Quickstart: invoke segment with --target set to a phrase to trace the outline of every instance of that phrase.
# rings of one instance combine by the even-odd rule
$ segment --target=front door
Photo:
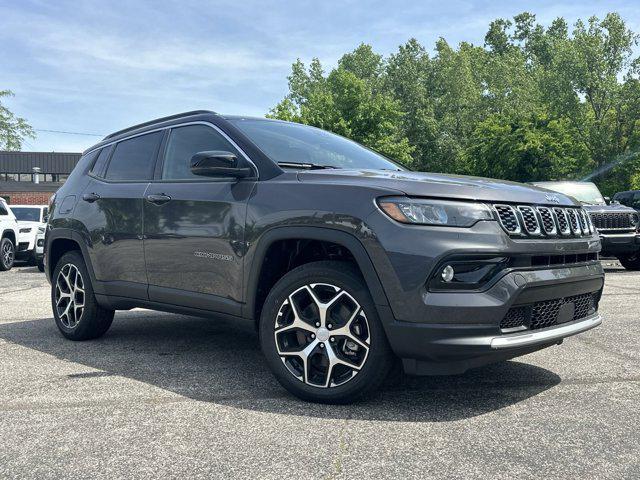
[[[192,174],[189,167],[192,155],[201,151],[220,150],[229,151],[237,155],[242,155],[219,130],[208,124],[193,124],[171,128],[155,179],[149,186],[143,206],[144,224],[144,247],[149,288],[149,299],[158,302],[239,315],[242,299],[242,281],[246,208],[248,199],[255,184],[253,180],[199,177]]]

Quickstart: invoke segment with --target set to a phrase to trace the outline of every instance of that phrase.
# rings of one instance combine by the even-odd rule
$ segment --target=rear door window
[[[139,136],[117,143],[106,171],[105,177],[107,180],[120,181],[143,181],[151,179],[159,146],[164,132],[161,131]]]

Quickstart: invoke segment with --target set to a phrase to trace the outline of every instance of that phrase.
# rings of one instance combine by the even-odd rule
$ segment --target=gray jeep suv
[[[597,257],[601,241],[580,204],[567,196],[516,183],[478,178],[413,172],[349,140],[310,126],[270,120],[219,115],[206,110],[159,119],[114,133],[86,151],[68,180],[53,198],[46,237],[45,269],[52,285],[51,298],[55,322],[64,336],[75,341],[101,337],[110,327],[116,310],[138,307],[203,316],[214,320],[223,317],[254,322],[267,364],[284,387],[301,398],[321,402],[349,402],[379,386],[398,357],[409,374],[452,374],[561,343],[565,337],[593,328],[602,322],[597,310],[605,278]]]

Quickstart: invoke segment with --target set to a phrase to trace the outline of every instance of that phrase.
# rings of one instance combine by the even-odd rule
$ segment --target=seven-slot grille
[[[632,214],[620,212],[613,212],[609,213],[592,213],[591,218],[593,225],[599,230],[626,230],[630,231],[635,229],[636,225],[632,224]]]
[[[587,236],[596,232],[587,214],[580,208],[551,207],[523,205],[514,206],[506,204],[496,204],[494,207],[501,225],[506,232],[513,236],[546,236],[550,237],[565,236]]]

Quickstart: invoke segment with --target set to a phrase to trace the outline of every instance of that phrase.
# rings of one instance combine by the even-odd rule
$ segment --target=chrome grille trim
[[[520,221],[517,215],[515,209],[511,205],[503,204],[496,204],[493,206],[498,216],[499,221],[502,227],[508,234],[513,235],[520,235],[522,232]],[[514,227],[510,226],[514,223]]]
[[[557,233],[556,220],[554,217],[553,211],[550,208],[541,206],[536,208],[542,221],[542,228],[545,234],[551,236],[555,236]]]
[[[542,234],[540,224],[538,217],[534,208],[530,206],[520,205],[517,208],[520,213],[522,217],[521,219],[523,223],[524,231],[528,234],[534,236],[538,236]]]
[[[577,212],[573,209],[566,209],[568,216],[572,234],[580,236],[582,233],[578,220]]]
[[[558,207],[554,207],[553,210],[554,214],[555,214],[558,225],[559,233],[564,236],[568,236],[571,235],[571,229],[569,223],[569,219],[566,210]]]
[[[558,207],[539,205],[526,205],[492,204],[493,210],[502,228],[509,236],[522,238],[527,237],[545,237],[549,238],[561,236],[567,238],[574,237],[583,237],[595,234],[596,230],[588,214],[584,209],[577,207]]]

